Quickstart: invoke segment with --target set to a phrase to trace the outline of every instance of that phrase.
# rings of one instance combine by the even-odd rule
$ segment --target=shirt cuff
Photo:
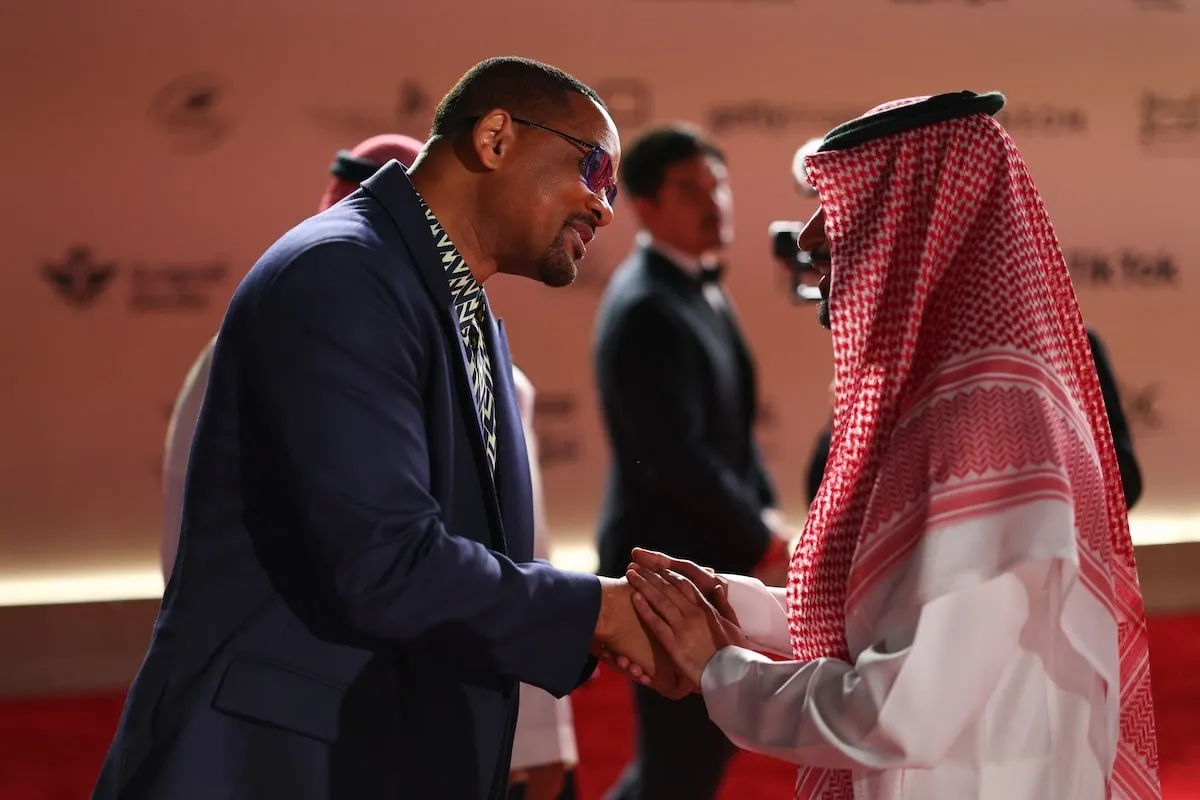
[[[768,587],[757,579],[746,576],[722,575],[727,584],[727,597],[738,618],[739,625],[754,650],[789,657],[793,655],[786,607],[786,590],[782,588]]]
[[[771,660],[749,649],[731,645],[721,649],[709,660],[701,674],[701,691],[706,695],[710,692],[714,692],[741,681],[753,663],[760,662],[771,663]]]

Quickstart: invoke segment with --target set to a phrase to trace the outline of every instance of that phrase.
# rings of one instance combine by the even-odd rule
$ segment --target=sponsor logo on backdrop
[[[132,268],[129,302],[131,310],[143,312],[199,311],[210,307],[214,297],[228,272],[228,266],[221,262],[197,263],[138,264]]]
[[[186,155],[196,155],[216,149],[226,140],[233,127],[232,118],[227,109],[226,91],[223,81],[217,76],[205,73],[194,73],[177,77],[158,90],[154,95],[149,106],[149,115],[153,123],[161,129],[170,147],[177,152]]]
[[[534,421],[538,441],[539,463],[544,472],[559,466],[578,462],[583,457],[583,444],[578,429],[578,398],[569,392],[557,392],[538,389],[535,400]]]
[[[1074,248],[1065,250],[1064,255],[1073,280],[1079,286],[1103,288],[1176,288],[1181,282],[1179,264],[1174,255],[1164,250],[1138,250],[1129,248],[1110,250],[1087,248]]]
[[[831,128],[848,120],[859,116],[870,105],[835,107],[782,103],[758,99],[750,99],[741,101],[713,106],[706,113],[708,129],[718,135],[742,132],[765,133],[793,133],[800,131],[816,134],[823,134]]]
[[[41,269],[42,276],[64,302],[77,308],[86,308],[96,301],[117,274],[118,269],[115,261],[97,259],[88,246],[78,245],[70,248],[63,259],[44,262]]]
[[[423,139],[427,136],[436,102],[421,83],[411,79],[405,79],[398,84],[390,101],[383,101],[372,107],[341,107],[323,106],[312,110],[312,120],[320,127],[352,142],[344,146],[349,147],[367,138],[383,133],[401,133]]]
[[[1160,412],[1161,384],[1154,382],[1143,385],[1133,385],[1118,380],[1122,408],[1133,433],[1160,431],[1165,424]]]
[[[1087,132],[1088,124],[1087,114],[1082,108],[1062,106],[1050,104],[1015,104],[1009,103],[997,116],[998,121],[1013,135],[1079,135]]]
[[[135,312],[183,312],[204,310],[211,307],[229,270],[228,265],[220,261],[198,262],[131,262],[123,265],[118,259],[99,258],[87,244],[70,247],[63,259],[44,262],[42,266],[42,276],[66,304],[79,308],[89,307],[121,274],[129,277],[126,287],[128,308]]]
[[[601,96],[618,128],[636,128],[648,123],[653,113],[653,96],[648,83],[644,79],[633,77],[617,77],[601,79],[592,84],[592,88]]]
[[[1194,91],[1189,94],[1171,95],[1153,91],[1144,91],[1140,105],[1139,138],[1144,151],[1152,155],[1173,155],[1200,156],[1200,91]]]

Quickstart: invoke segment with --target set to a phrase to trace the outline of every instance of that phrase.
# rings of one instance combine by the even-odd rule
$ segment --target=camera
[[[791,292],[795,302],[811,302],[820,300],[821,296],[817,285],[805,281],[818,277],[812,263],[811,254],[799,248],[798,238],[806,223],[799,221],[774,221],[769,224],[769,235],[771,240],[773,257],[788,267],[791,283]]]

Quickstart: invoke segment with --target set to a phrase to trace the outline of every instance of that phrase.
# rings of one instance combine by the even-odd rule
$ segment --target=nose
[[[611,224],[614,219],[614,210],[605,197],[599,193],[591,193],[588,202],[588,210],[595,222],[595,227],[600,228]]]
[[[823,207],[819,207],[800,232],[797,243],[799,250],[810,252],[817,250],[825,241],[825,215]]]

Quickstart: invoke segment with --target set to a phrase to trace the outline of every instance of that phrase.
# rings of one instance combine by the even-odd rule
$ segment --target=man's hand
[[[652,636],[634,608],[632,601],[633,592],[627,580],[601,578],[602,586],[601,608],[594,635],[594,654],[626,674],[671,699],[678,699],[693,691],[695,687],[680,677],[672,661],[656,638]]]
[[[634,606],[672,659],[683,676],[691,683],[699,685],[704,668],[717,652],[727,646],[747,647],[747,640],[736,624],[727,619],[703,597],[695,586],[680,574],[667,570],[656,572],[644,567],[635,567],[627,572],[628,579],[636,591],[633,597]],[[719,589],[714,593],[718,599],[725,594],[725,589]]]
[[[524,784],[523,800],[556,800],[563,790],[565,783],[566,764],[558,762],[514,771],[510,773],[509,785],[518,784]]]
[[[723,607],[722,614],[737,625],[737,618],[732,608],[725,600],[726,580],[711,569],[700,566],[688,560],[674,558],[663,553],[640,548],[633,548],[632,555],[634,562],[629,568],[640,566],[656,572],[671,571],[681,575],[693,584],[710,603],[714,603],[719,599]]]

